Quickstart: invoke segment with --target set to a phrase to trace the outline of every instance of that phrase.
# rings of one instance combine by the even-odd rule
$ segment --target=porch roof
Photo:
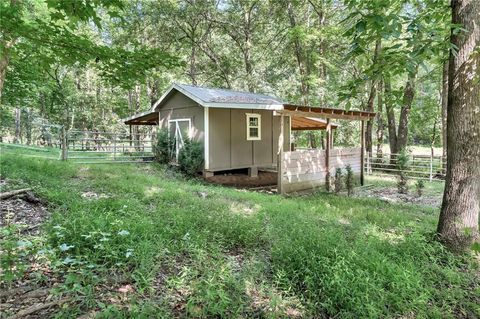
[[[303,117],[293,116],[291,119],[291,129],[294,130],[325,130],[327,127],[327,121],[323,119],[319,118],[309,117]],[[331,123],[331,127],[332,129],[336,129],[339,125],[334,123]]]
[[[372,112],[353,110],[348,110],[331,108],[304,106],[305,105],[284,104],[282,109],[275,112],[283,114],[292,116],[292,130],[319,130],[326,129],[327,123],[326,119],[368,120],[374,118],[376,113]],[[134,115],[124,120],[124,123],[128,125],[157,125],[159,122],[159,112],[150,110],[139,114]],[[337,124],[331,123],[332,128],[338,128]]]
[[[293,116],[291,123],[291,130],[325,130],[327,126],[327,121],[320,118]],[[159,112],[154,112],[148,111],[133,116],[126,119],[124,123],[128,125],[157,125],[159,122]],[[338,128],[338,124],[331,123],[332,129]]]
[[[159,122],[159,113],[158,111],[152,112],[153,111],[148,111],[138,114],[136,114],[124,120],[124,123],[128,125],[157,125]]]
[[[282,110],[276,112],[281,113],[288,115],[302,117],[322,118],[333,119],[360,120],[369,120],[374,118],[376,114],[375,112],[362,111],[354,110],[348,110],[332,108],[318,107],[314,107],[302,105],[288,104],[284,104]]]

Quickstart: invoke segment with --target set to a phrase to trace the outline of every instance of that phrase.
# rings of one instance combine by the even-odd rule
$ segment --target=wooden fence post
[[[330,163],[330,156],[331,140],[330,142],[331,136],[331,127],[330,118],[327,118],[326,129],[326,137],[327,143],[326,141],[325,157],[326,177],[325,185],[326,189],[328,193],[331,189]]]
[[[365,147],[365,125],[363,119],[361,122],[361,163],[360,182],[361,186],[365,185],[364,184],[364,165]]]
[[[283,173],[282,169],[283,161],[283,155],[284,133],[284,115],[285,114],[281,113],[280,120],[280,132],[278,142],[277,166],[277,192],[280,194],[284,194],[284,190],[282,186],[282,181]]]
[[[67,140],[67,133],[64,125],[62,126],[61,135],[61,148],[62,146],[61,153],[61,159],[62,161],[66,161],[68,159]]]
[[[116,158],[116,135],[114,132],[113,137],[113,159],[115,162]]]

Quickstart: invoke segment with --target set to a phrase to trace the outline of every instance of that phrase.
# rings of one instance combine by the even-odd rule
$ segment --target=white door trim
[[[188,138],[192,138],[192,130],[191,119],[189,118],[180,118],[182,119],[178,119],[168,120],[168,133],[170,138],[170,134],[171,124],[175,122],[175,137],[174,135],[175,141],[175,157],[177,161],[178,159],[178,155],[181,148],[177,139],[178,135],[180,135],[181,141],[183,144],[183,137],[178,124],[180,122],[188,122]]]

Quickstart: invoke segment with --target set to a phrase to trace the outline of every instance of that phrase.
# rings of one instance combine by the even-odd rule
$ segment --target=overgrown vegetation
[[[180,149],[178,157],[178,163],[181,171],[188,176],[195,176],[199,171],[203,162],[203,148],[202,143],[186,138],[183,147]]]
[[[424,188],[425,188],[425,184],[423,180],[422,179],[418,179],[415,184],[417,194],[420,198],[423,194]]]
[[[336,168],[335,175],[334,185],[335,189],[335,193],[339,193],[342,191],[343,187],[343,179],[342,169],[340,168]]]
[[[347,191],[348,196],[349,196],[353,195],[354,191],[355,183],[355,178],[354,173],[350,165],[347,165],[345,169],[346,171],[345,184]]]
[[[161,165],[109,165],[85,166],[25,158],[14,155],[1,155],[2,178],[8,178],[8,188],[32,186],[38,195],[49,201],[52,217],[43,228],[43,239],[34,242],[33,256],[59,277],[58,293],[72,297],[68,305],[58,310],[58,317],[74,317],[95,309],[99,318],[124,317],[251,317],[261,314],[266,317],[402,317],[456,317],[460,312],[480,316],[478,266],[469,256],[455,257],[431,238],[437,217],[433,209],[417,206],[395,205],[376,200],[351,198],[320,193],[298,199],[212,186],[174,176]],[[80,195],[87,191],[105,195],[91,200]]]
[[[167,128],[163,128],[158,131],[155,144],[153,147],[153,152],[155,156],[156,161],[162,164],[169,164],[172,159],[173,149],[174,143],[173,139],[169,135]]]

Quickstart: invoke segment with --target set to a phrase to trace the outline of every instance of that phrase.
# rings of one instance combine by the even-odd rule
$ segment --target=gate
[[[155,135],[155,129],[134,133],[126,132],[88,131],[73,130],[66,133],[65,142],[64,142],[66,151],[64,155],[65,159],[75,163],[84,164],[124,163],[146,163],[154,161],[153,146]]]
[[[126,129],[122,131],[76,130],[65,131],[64,126],[41,123],[34,123],[26,130],[3,129],[4,133],[0,141],[0,152],[5,153],[13,153],[28,157],[41,158],[51,160],[67,160],[75,163],[84,164],[127,163],[148,163],[154,161],[153,147],[156,135],[156,127],[136,129],[131,132]]]

